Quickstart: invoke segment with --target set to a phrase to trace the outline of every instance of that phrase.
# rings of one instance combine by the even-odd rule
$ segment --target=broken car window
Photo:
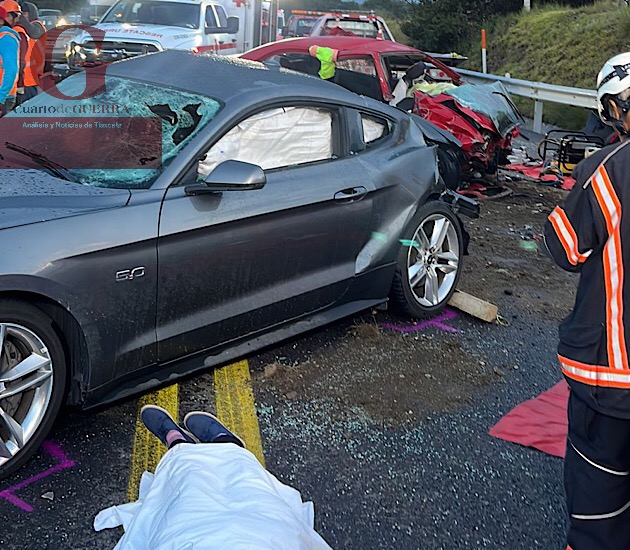
[[[519,114],[513,104],[506,89],[501,82],[496,82],[491,84],[475,85],[463,85],[444,92],[456,99],[458,103],[490,117],[500,134],[504,137],[520,123],[520,119]]]

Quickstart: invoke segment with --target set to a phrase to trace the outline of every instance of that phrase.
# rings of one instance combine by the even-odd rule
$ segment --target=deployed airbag
[[[204,160],[200,161],[198,173],[204,179],[217,165],[226,160],[237,160],[257,165],[265,169],[294,165],[332,158],[332,117],[328,111],[314,108],[293,107],[269,110],[251,117],[235,126],[216,143],[208,152]]]

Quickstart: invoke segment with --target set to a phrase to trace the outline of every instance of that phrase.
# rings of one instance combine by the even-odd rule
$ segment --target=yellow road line
[[[216,407],[216,415],[229,429],[242,438],[245,442],[247,449],[255,455],[264,468],[265,463],[260,432],[252,388],[248,362],[244,360],[214,370],[214,376]]]
[[[264,467],[265,462],[248,364],[246,359],[214,370],[216,415],[226,426],[244,440],[248,450],[253,453]],[[138,402],[128,490],[128,501],[137,500],[140,480],[144,471],[154,471],[167,448],[146,429],[140,418],[141,408],[148,404],[157,405],[167,410],[177,422],[179,416],[178,385],[174,385],[142,396]]]
[[[170,386],[148,394],[141,397],[138,402],[131,465],[128,488],[128,501],[133,501],[137,500],[140,480],[144,471],[154,471],[158,463],[167,449],[158,439],[149,432],[141,421],[140,414],[142,407],[149,404],[157,405],[167,410],[177,422],[179,411],[178,400],[178,384]]]

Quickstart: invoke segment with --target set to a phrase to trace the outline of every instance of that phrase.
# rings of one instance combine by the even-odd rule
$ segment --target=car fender
[[[63,332],[62,339],[69,358],[68,373],[70,383],[68,389],[67,403],[73,405],[82,403],[85,399],[89,381],[90,364],[95,353],[98,353],[98,349],[90,349],[88,342],[96,339],[87,337],[85,331],[90,331],[90,325],[83,322],[77,317],[77,313],[81,316],[81,311],[75,311],[73,304],[78,302],[71,289],[47,279],[30,275],[0,275],[0,298],[11,298],[30,303],[43,310]]]
[[[411,123],[411,116],[401,122],[398,135],[393,137],[398,145],[403,142],[410,147],[382,148],[382,153],[368,161],[363,162],[364,167],[377,183],[378,192],[375,200],[376,218],[371,236],[357,257],[356,266],[357,274],[367,271],[377,266],[394,262],[401,245],[400,241],[405,230],[417,211],[425,202],[433,197],[437,198],[444,189],[444,185],[439,176],[436,145],[427,145],[420,127]]]

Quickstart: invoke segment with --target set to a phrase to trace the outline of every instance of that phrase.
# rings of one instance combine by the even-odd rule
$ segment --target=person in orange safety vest
[[[12,27],[16,24],[19,17],[19,12],[12,11],[8,12],[0,3],[0,116],[2,116],[11,110],[15,103],[17,88],[17,84],[19,69],[19,51],[20,39],[19,35]]]
[[[27,47],[22,58],[21,67],[21,80],[18,84],[23,83],[24,93],[18,95],[19,102],[26,101],[37,95],[40,78],[44,71],[46,39],[45,34],[46,30],[43,24],[38,18],[38,10],[36,6],[29,2],[22,2],[23,12],[16,26],[16,31],[23,29],[28,37]]]

